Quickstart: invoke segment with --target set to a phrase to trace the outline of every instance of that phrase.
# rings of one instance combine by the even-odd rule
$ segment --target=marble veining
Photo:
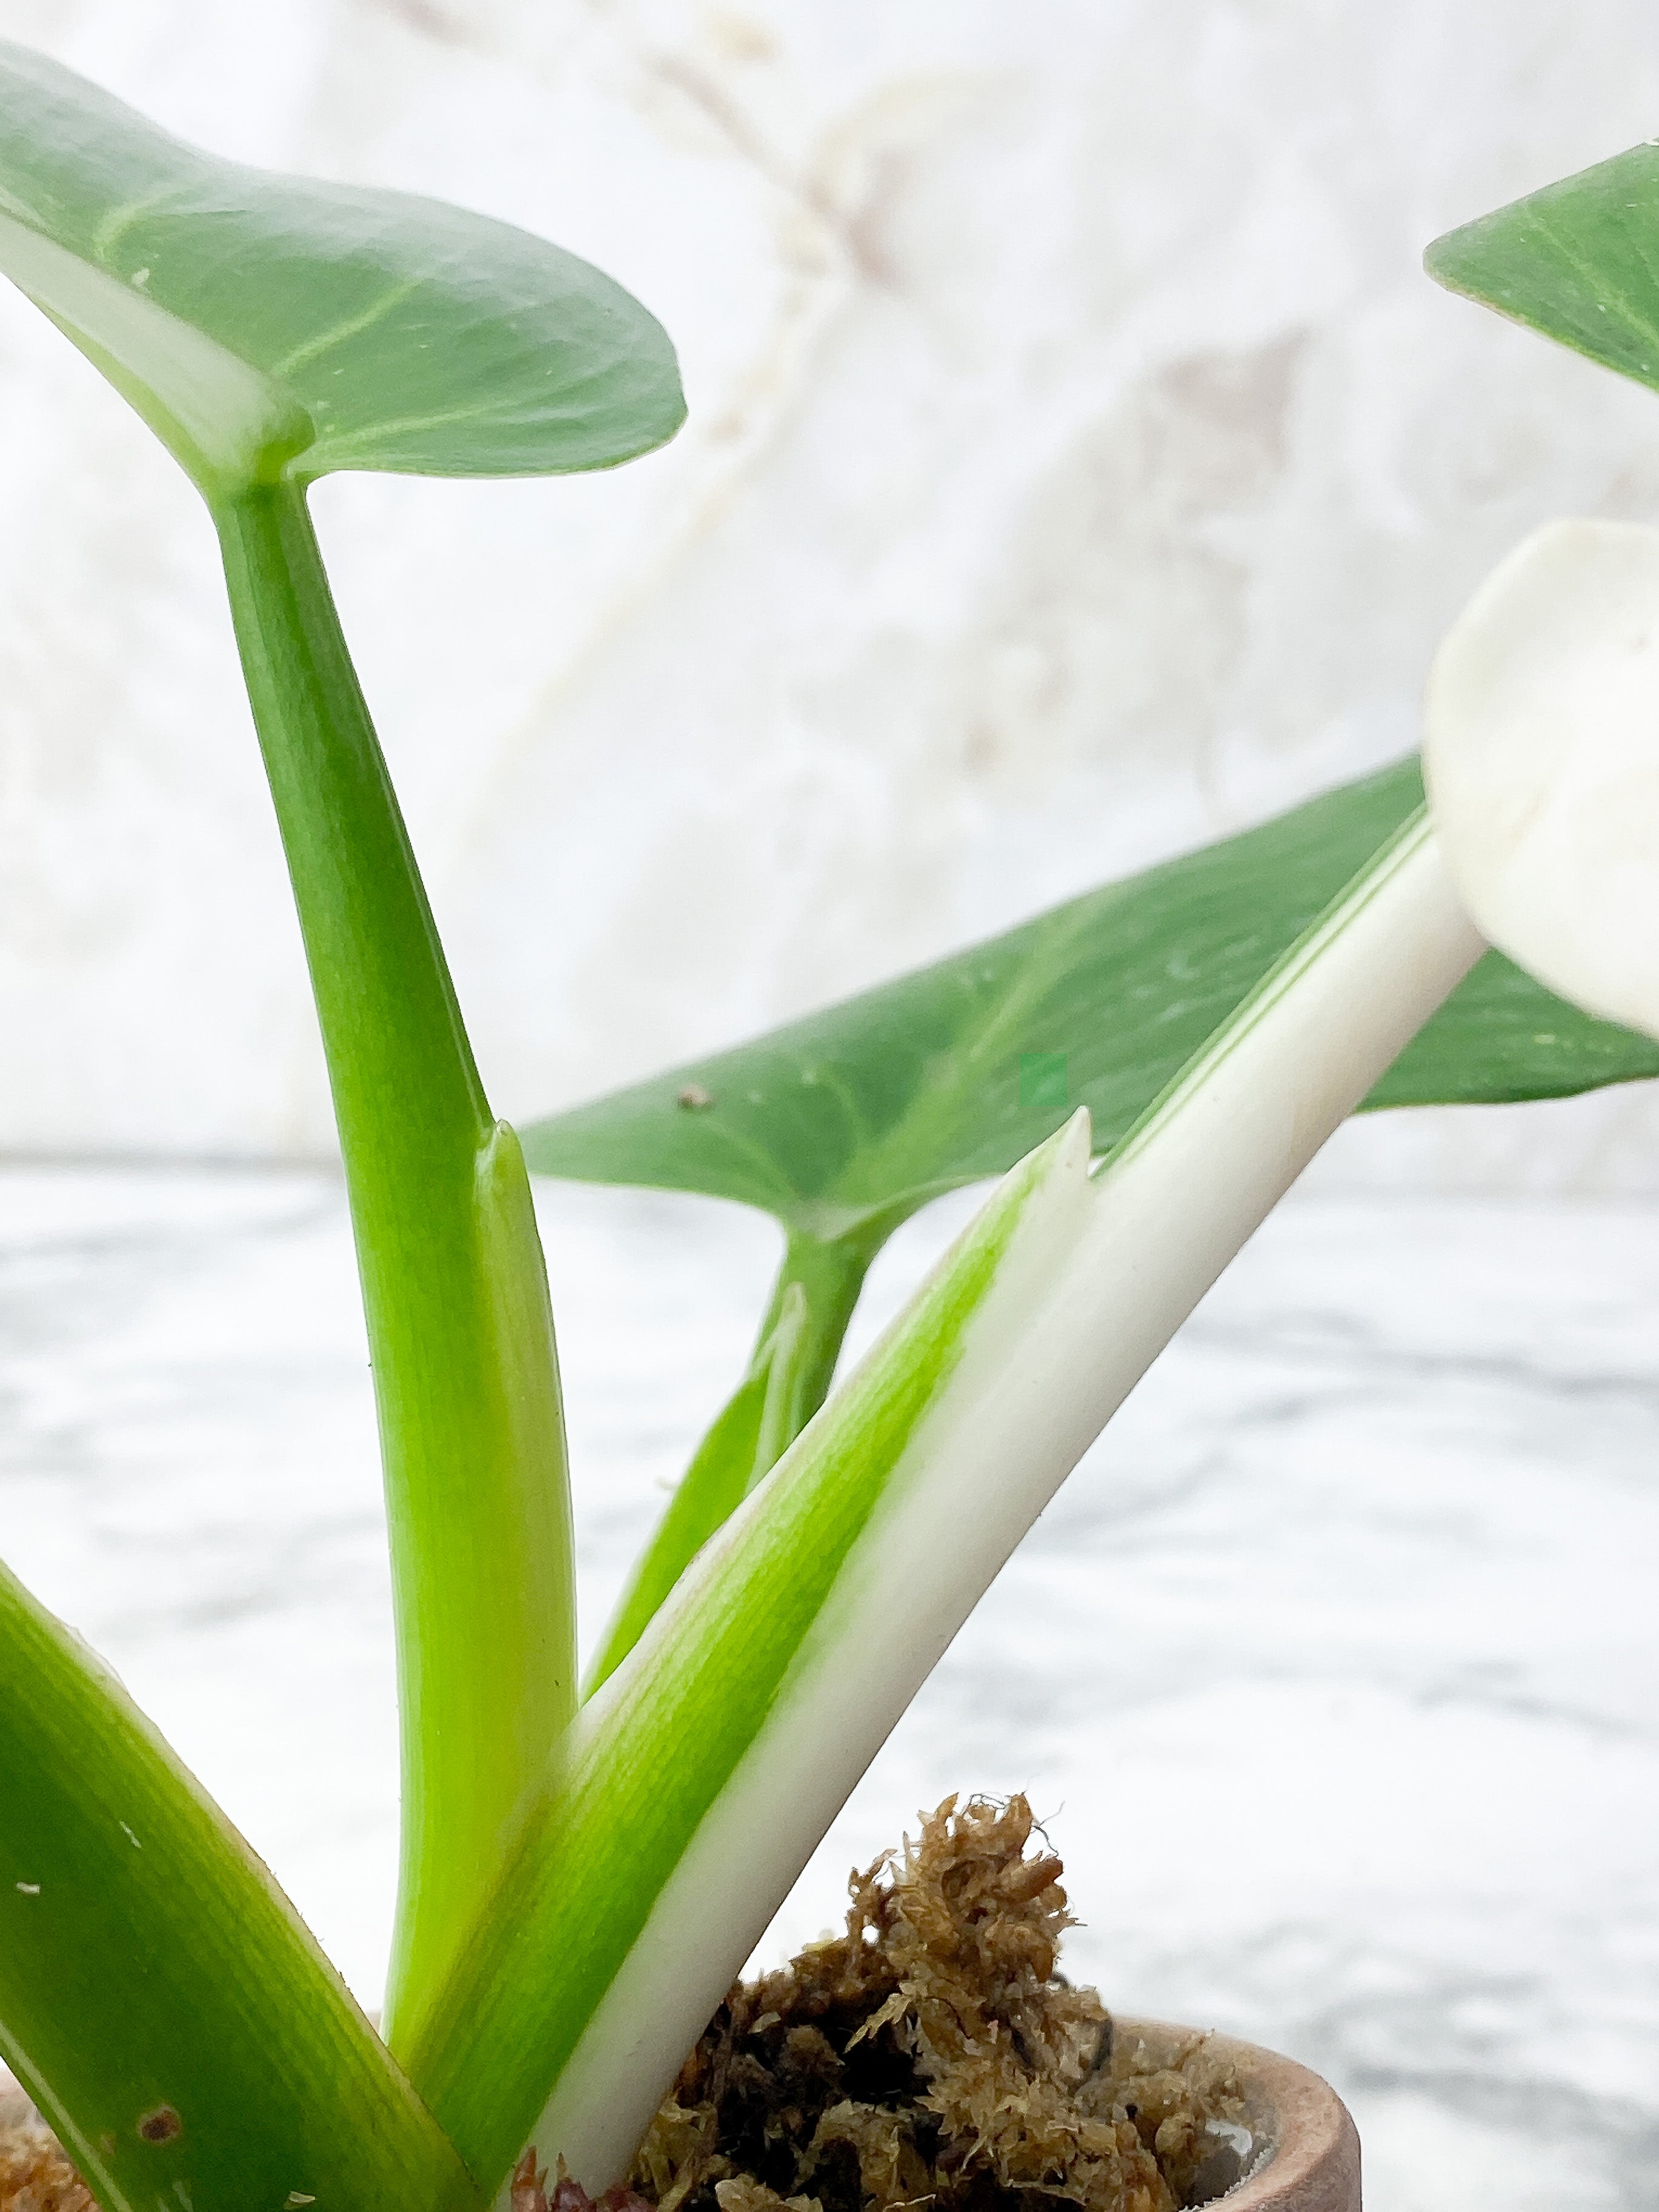
[[[1659,2186],[1659,1504],[1653,1480],[1659,1419],[1659,1216],[1643,1204],[1361,1194],[1312,1187],[1283,1207],[1197,1315],[1023,1547],[851,1800],[768,1937],[773,1952],[836,1919],[845,1873],[951,1789],[1030,1790],[1063,1856],[1079,1913],[1073,1960],[1127,2008],[1219,2025],[1276,2044],[1328,2073],[1360,2118],[1372,2212],[1635,2212]],[[392,1881],[395,1783],[388,1601],[366,1362],[339,1187],[318,1174],[0,1170],[0,1527],[7,1559],[105,1653],[271,1863],[366,2002],[376,1996]],[[698,1430],[741,1360],[774,1254],[769,1226],[737,1208],[650,1196],[545,1188],[541,1194],[570,1408],[588,1634]],[[866,1341],[969,1202],[962,1198],[913,1224],[884,1257],[858,1332]]]
[[[682,350],[691,418],[663,454],[592,479],[474,485],[343,476],[318,488],[318,526],[498,1107],[518,1120],[762,1028],[1407,750],[1433,644],[1495,558],[1552,514],[1651,517],[1659,501],[1654,398],[1435,289],[1419,263],[1436,231],[1648,136],[1659,106],[1659,32],[1645,0],[1460,0],[1333,9],[1316,0],[3,0],[0,28],[95,76],[179,133],[240,159],[448,197],[548,234],[611,270],[661,316]],[[0,1101],[0,1146],[34,1151],[321,1157],[331,1133],[302,969],[201,504],[134,417],[25,302],[0,295],[0,1023],[15,1047]],[[1626,1101],[1521,1139],[1526,1170],[1578,1188],[1656,1188],[1654,1116]],[[1461,1170],[1462,1124],[1436,1144]]]

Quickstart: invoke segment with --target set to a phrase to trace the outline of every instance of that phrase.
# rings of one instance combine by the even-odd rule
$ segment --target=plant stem
[[[799,1231],[789,1231],[785,1255],[758,1337],[763,1344],[774,1330],[792,1290],[799,1286],[805,1298],[808,1322],[792,1361],[794,1393],[794,1424],[779,1443],[775,1458],[818,1409],[828,1393],[840,1352],[868,1270],[891,1224],[884,1224],[880,1231],[835,1240],[822,1240]]]
[[[747,1373],[705,1435],[627,1584],[582,1688],[583,1699],[592,1696],[629,1655],[690,1560],[781,1455],[823,1403],[878,1237],[827,1241],[793,1231]]]
[[[457,1939],[499,1875],[514,1814],[574,1708],[574,1606],[562,1419],[544,1270],[518,1139],[489,1114],[405,829],[340,627],[302,491],[278,483],[250,489],[216,510],[241,659],[299,912],[338,1122],[368,1330],[386,1488],[397,1625],[403,1764],[403,1819],[398,1905],[386,1998],[386,2033],[394,2049],[407,2044],[424,2002],[451,1963]]]

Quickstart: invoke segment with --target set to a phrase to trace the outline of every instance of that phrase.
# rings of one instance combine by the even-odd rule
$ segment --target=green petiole
[[[399,1898],[385,2027],[394,2050],[408,2042],[478,1902],[496,1884],[519,1802],[574,1711],[575,1616],[563,1425],[544,1270],[518,1139],[489,1115],[402,817],[339,626],[302,489],[283,483],[248,489],[216,511],[243,668],[289,868],[325,1043],[356,1239],[379,1410],[394,1574],[404,1775]]]
[[[627,1656],[698,1550],[772,1467],[823,1403],[867,1271],[874,1241],[868,1233],[828,1242],[798,1230],[791,1234],[749,1370],[707,1433],[629,1579],[583,1687],[584,1698],[594,1693]]]

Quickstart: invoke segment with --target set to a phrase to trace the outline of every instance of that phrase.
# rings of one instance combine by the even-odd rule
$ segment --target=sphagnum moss
[[[671,2212],[890,2212],[926,2203],[939,2212],[1034,2212],[1060,2199],[1100,2212],[1168,2212],[1182,2204],[1215,2141],[1211,2124],[1243,2118],[1237,2076],[1195,2037],[1164,2067],[1115,2039],[1110,2014],[1094,1990],[1071,1987],[1056,1971],[1061,1935],[1073,1923],[1055,1857],[1018,1795],[1005,1804],[950,1798],[922,1823],[920,1838],[853,1876],[846,1934],[806,1948],[784,1969],[735,1987],[692,2053],[647,2136],[632,2173],[633,2190]]]
[[[50,2133],[40,2124],[21,2123],[8,2127],[0,2118],[0,2212],[97,2212],[94,2198]]]

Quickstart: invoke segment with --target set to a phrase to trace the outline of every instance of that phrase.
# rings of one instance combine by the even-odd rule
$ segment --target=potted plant
[[[1012,2187],[1043,2096],[1069,2087],[1090,2110],[1055,2126],[1134,2212],[1236,2176],[1212,2151],[1267,2159],[1235,2201],[1305,2212],[1358,2203],[1352,2134],[1330,2094],[1283,2061],[1211,2045],[1219,2127],[1201,2146],[1187,2111],[1143,2112],[1127,2081],[1184,2075],[1197,2045],[1181,2032],[1105,2021],[1055,1978],[1059,1869],[1010,1807],[943,1807],[902,1868],[865,1877],[841,1964],[871,2005],[829,2039],[824,1961],[797,1962],[787,2008],[737,2013],[731,1981],[842,1800],[1018,1539],[1161,1346],[1331,1131],[1356,1106],[1555,1095],[1659,1071],[1652,1043],[1565,1003],[1485,948],[1407,763],[740,1050],[515,1134],[490,1112],[311,526],[306,492],[331,469],[505,476],[613,466],[672,436],[684,410],[672,347],[647,313],[589,266],[505,226],[417,198],[264,174],[193,152],[54,64],[0,46],[0,265],[142,415],[200,490],[222,551],[232,616],[298,908],[333,1089],[374,1367],[394,1571],[404,1791],[398,1908],[380,2032],[360,2014],[271,1878],[96,1658],[7,1575],[0,1587],[0,2050],[107,2211],[540,2205],[635,2184],[666,2204],[680,2179],[673,2117],[723,2112],[725,2059],[767,2036],[824,2081],[867,2042],[919,2069],[921,2112],[901,2149],[974,2186]],[[570,1529],[556,1357],[526,1158],[547,1171],[716,1191],[769,1206],[786,1227],[786,1263],[750,1365],[676,1493],[585,1686],[577,1685]],[[938,1960],[975,1950],[991,1980],[962,1998],[1025,2087],[1005,2172],[933,2129],[950,2036],[925,2014]],[[938,1191],[1000,1174],[991,1199],[868,1358],[826,1395],[865,1267],[891,1228]],[[753,2212],[781,2192],[730,2161],[714,2187],[722,2212]]]

